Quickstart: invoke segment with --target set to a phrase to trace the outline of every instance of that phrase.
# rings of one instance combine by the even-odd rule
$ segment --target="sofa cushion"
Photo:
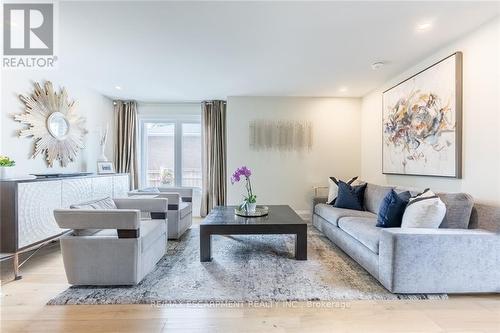
[[[181,202],[179,205],[179,212],[181,220],[183,218],[192,212],[192,204],[188,202]]]
[[[379,243],[381,235],[382,229],[376,227],[377,220],[373,217],[342,217],[338,222],[339,228],[361,243],[377,255],[379,252]]]
[[[388,186],[384,186],[368,183],[365,191],[364,198],[364,203],[365,209],[373,213],[378,214],[382,202],[386,196],[394,187]]]
[[[446,207],[446,214],[439,228],[446,228],[467,229],[470,221],[472,209],[474,205],[473,198],[469,195],[465,193],[436,193],[439,197],[444,203]]]
[[[315,213],[321,217],[325,220],[338,227],[338,220],[343,217],[367,217],[376,219],[376,215],[370,212],[366,211],[360,211],[347,209],[339,208],[326,204],[319,204],[315,206]]]
[[[362,185],[356,186],[352,186],[342,181],[338,181],[338,195],[335,201],[334,206],[338,208],[352,209],[355,210],[364,211],[364,194],[366,187],[366,183]]]

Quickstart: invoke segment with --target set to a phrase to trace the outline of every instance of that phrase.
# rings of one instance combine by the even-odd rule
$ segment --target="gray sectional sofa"
[[[385,288],[394,293],[451,293],[500,292],[500,208],[474,203],[471,197],[463,193],[437,193],[446,206],[447,213],[439,229],[403,228],[376,228],[378,210],[385,195],[393,188],[397,191],[411,190],[412,194],[417,192],[413,189],[377,185],[368,183],[365,193],[365,211],[359,211],[337,208],[325,203],[326,197],[314,197],[313,225],[377,279]]]

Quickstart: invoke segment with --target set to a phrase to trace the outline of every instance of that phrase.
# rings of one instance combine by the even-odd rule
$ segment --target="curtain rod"
[[[139,105],[180,105],[185,104],[198,105],[204,103],[208,104],[212,104],[215,102],[223,102],[223,104],[227,104],[227,100],[211,100],[195,102],[194,101],[186,102],[142,102],[134,100],[122,100],[116,99],[114,100],[113,101],[113,105],[116,105],[118,101],[125,103],[130,102],[135,102]]]
[[[137,101],[133,100],[126,100],[114,99],[113,101],[113,105],[115,105],[118,103],[116,102],[121,102],[125,103],[136,102],[137,104]]]
[[[200,105],[201,103],[201,101],[171,101],[169,102],[138,102],[138,104],[143,105]]]
[[[223,102],[223,104],[227,104],[227,101],[223,100],[214,100],[216,101],[212,100],[208,100],[210,101],[202,101],[202,103],[211,104],[213,104],[215,102]]]
[[[225,100],[201,100],[199,101],[178,101],[158,102],[151,102],[141,101],[137,101],[138,104],[147,105],[167,105],[186,104],[195,104],[197,105],[205,102],[209,104],[214,102],[215,101],[221,101],[225,104],[228,102]]]

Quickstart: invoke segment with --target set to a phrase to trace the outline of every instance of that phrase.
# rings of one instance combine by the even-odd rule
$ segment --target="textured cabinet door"
[[[116,198],[120,198],[127,197],[127,194],[130,189],[129,180],[129,176],[127,175],[118,175],[113,177],[113,197]]]
[[[113,176],[105,176],[103,177],[98,177],[92,178],[92,199],[101,199],[107,197],[112,197],[113,195]]]
[[[46,239],[57,235],[61,233],[65,230],[58,227],[53,215],[53,209],[61,208],[62,188],[62,181],[48,181],[21,183],[17,184],[18,216],[18,247],[20,248]]]
[[[62,208],[68,208],[72,205],[81,203],[92,200],[92,179],[88,178],[84,178],[80,179],[70,179],[62,180]]]

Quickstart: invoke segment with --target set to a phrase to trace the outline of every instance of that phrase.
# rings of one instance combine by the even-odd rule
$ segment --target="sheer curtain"
[[[137,102],[133,101],[122,101],[118,100],[114,102],[115,136],[115,146],[114,155],[116,172],[121,173],[130,173],[130,187],[133,189],[137,188],[138,184],[137,139]]]
[[[213,101],[206,101],[202,102],[202,198],[200,216],[206,216],[214,206],[225,205],[226,201],[226,101],[215,100]]]

